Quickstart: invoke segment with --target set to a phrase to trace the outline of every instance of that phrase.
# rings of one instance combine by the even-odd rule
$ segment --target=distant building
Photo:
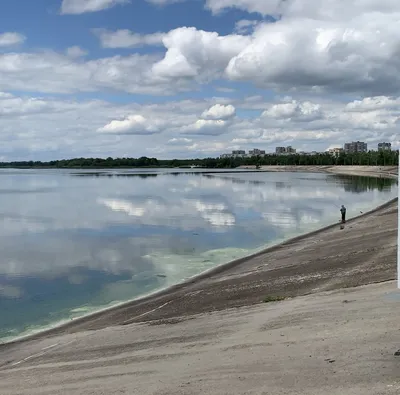
[[[265,150],[254,149],[249,151],[249,155],[250,157],[255,156],[265,156],[266,152]]]
[[[332,155],[337,157],[338,156],[344,152],[344,149],[343,148],[335,147],[336,148],[332,148],[328,150],[328,153]]]
[[[366,152],[368,151],[367,147],[367,143],[359,141],[355,141],[357,142],[345,143],[344,148],[344,152],[347,153],[353,153]]]
[[[276,147],[275,152],[277,155],[290,154],[295,154],[297,150],[290,146],[286,146],[288,147]]]
[[[316,151],[308,151],[310,152],[304,151],[299,151],[298,153],[299,155],[312,156],[319,155],[323,153]]]
[[[245,150],[233,150],[232,153],[232,155],[244,155],[246,154]]]
[[[221,159],[226,158],[235,158],[242,157],[242,158],[246,156],[246,154],[245,150],[233,150],[232,153],[228,154],[222,154],[220,157]]]
[[[286,147],[276,147],[275,152],[275,153],[279,155],[279,154],[283,154],[286,153]]]
[[[286,146],[286,150],[288,154],[292,154],[296,153],[296,149],[292,148],[292,146],[288,146],[287,148]]]
[[[391,143],[386,142],[382,142],[378,144],[378,151],[391,151]]]

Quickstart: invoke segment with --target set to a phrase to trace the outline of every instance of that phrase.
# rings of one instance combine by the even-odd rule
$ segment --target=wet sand
[[[396,295],[396,276],[398,199],[348,222],[342,231],[339,224],[293,239],[254,255],[231,263],[189,282],[174,287],[157,295],[76,321],[64,326],[0,348],[0,394],[287,394],[398,394],[400,362],[392,356],[398,340],[400,294]],[[273,298],[288,298],[282,302],[262,303]],[[392,293],[398,297],[389,303],[385,295]]]

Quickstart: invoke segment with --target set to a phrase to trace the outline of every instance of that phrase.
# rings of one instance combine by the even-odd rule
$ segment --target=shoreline
[[[264,165],[257,169],[256,165],[242,165],[235,168],[206,168],[202,167],[190,168],[168,167],[112,167],[108,168],[100,167],[68,167],[64,168],[48,167],[5,167],[0,169],[9,170],[51,170],[86,171],[91,170],[94,172],[105,172],[121,170],[143,169],[151,171],[154,170],[168,170],[172,173],[187,173],[181,170],[192,170],[198,173],[230,173],[263,172],[297,172],[320,173],[324,173],[342,175],[393,178],[397,178],[398,174],[398,166],[394,165],[378,166],[362,165]]]
[[[329,231],[337,228],[339,224],[335,223],[294,237],[279,243],[273,245],[249,255],[209,269],[182,282],[160,290],[155,291],[147,295],[100,310],[48,329],[45,329],[37,333],[31,334],[0,344],[0,349],[36,340],[68,333],[73,333],[100,328],[136,322],[147,321],[148,317],[165,305],[173,303],[169,300],[180,296],[176,294],[181,293],[191,288],[200,286],[204,283],[215,281],[215,277],[220,277],[230,271],[234,271],[241,266],[252,261],[281,250],[298,242],[307,240],[315,236],[321,235]],[[363,218],[371,216],[387,209],[393,209],[397,204],[398,198],[395,198],[369,211],[348,220],[346,226],[347,227]],[[287,167],[280,166],[271,171],[293,171]],[[334,171],[330,166],[330,171],[324,167],[323,171],[320,166],[317,171],[330,173]],[[121,324],[121,319],[113,320],[113,316],[118,316],[121,314],[126,316]],[[364,171],[363,175],[368,176],[374,172],[370,168]],[[393,173],[391,174],[386,173],[384,177],[393,177]],[[381,178],[383,173],[373,173]],[[300,170],[311,172],[311,169],[305,170],[304,168]],[[129,314],[125,314],[125,310],[129,310]],[[136,309],[138,314],[133,314]],[[99,325],[98,321],[103,321]],[[145,307],[148,306],[147,312]]]
[[[323,165],[319,166],[305,166],[300,165],[298,166],[261,166],[261,171],[278,172],[291,172],[289,171],[298,172],[308,172],[325,173],[339,175],[360,176],[384,178],[398,178],[398,166],[353,166],[349,165],[333,166],[327,166]]]

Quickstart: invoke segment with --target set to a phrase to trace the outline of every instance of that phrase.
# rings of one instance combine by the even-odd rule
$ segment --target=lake
[[[25,170],[1,169],[0,174],[0,312],[0,341],[6,341],[51,327],[89,313],[131,300],[177,283],[211,268],[249,254],[286,239],[338,221],[340,204],[346,204],[349,219],[398,196],[397,181],[372,178],[302,173],[283,173],[182,170],[113,170],[95,171],[73,170]]]

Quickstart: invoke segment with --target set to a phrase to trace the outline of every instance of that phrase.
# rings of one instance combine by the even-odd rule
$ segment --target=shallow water
[[[0,170],[0,340],[5,341],[147,294],[174,284],[213,267],[291,237],[338,221],[340,204],[346,204],[349,217],[355,216],[397,196],[397,180],[389,180],[320,174],[294,173],[258,173],[224,171],[215,173],[186,170],[115,170],[93,171],[49,170]]]

